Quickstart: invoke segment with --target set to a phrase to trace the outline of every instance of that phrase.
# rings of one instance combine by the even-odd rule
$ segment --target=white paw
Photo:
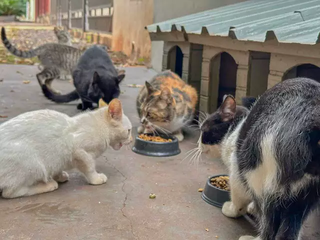
[[[62,183],[68,181],[69,180],[69,176],[67,172],[63,171],[62,172],[62,173],[58,175],[58,176],[55,180],[58,182]]]
[[[251,202],[247,207],[247,213],[253,215],[253,216],[256,215],[256,211],[255,207],[254,202]]]
[[[106,183],[108,178],[107,177],[105,174],[101,173],[98,173],[94,175],[94,178],[93,176],[90,182],[90,184],[94,185],[98,185]]]
[[[229,202],[225,202],[223,205],[222,209],[222,213],[226,216],[232,218],[237,218],[243,215],[243,213],[239,211],[237,207],[230,201]]]
[[[49,191],[53,191],[57,189],[58,189],[58,183],[55,181],[52,181],[48,182],[46,186],[48,190]]]
[[[253,240],[256,239],[252,236],[242,236],[238,239],[241,240]]]
[[[182,133],[178,133],[174,135],[178,140],[179,142],[183,141],[184,137],[184,135]]]
[[[137,130],[139,134],[142,134],[144,130],[144,127],[143,126],[139,126]]]

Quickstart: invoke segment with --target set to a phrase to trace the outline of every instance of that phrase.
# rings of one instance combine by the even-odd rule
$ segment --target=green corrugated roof
[[[173,30],[182,31],[191,34],[200,34],[207,33],[212,36],[229,36],[241,40],[263,42],[269,39],[276,38],[279,42],[309,44],[315,44],[319,42],[320,22],[320,0],[251,0],[202,12],[170,20],[150,25],[146,27],[150,33],[163,32],[170,32]]]

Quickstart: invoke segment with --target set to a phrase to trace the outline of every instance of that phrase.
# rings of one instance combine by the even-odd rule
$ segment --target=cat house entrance
[[[284,75],[282,79],[283,80],[285,80],[297,77],[304,77],[313,79],[319,82],[320,82],[320,68],[315,65],[311,64],[303,64],[294,67],[288,70]]]
[[[223,100],[223,96],[226,94],[230,94],[235,96],[236,88],[237,69],[237,65],[235,61],[231,55],[225,52],[223,52],[212,58],[210,62],[210,66],[209,81],[210,81],[209,88],[209,100],[208,109],[209,113],[214,112],[221,104]]]
[[[172,47],[168,53],[167,69],[169,69],[174,72],[181,77],[182,77],[183,56],[182,50],[178,47],[179,46],[174,46],[173,49]]]

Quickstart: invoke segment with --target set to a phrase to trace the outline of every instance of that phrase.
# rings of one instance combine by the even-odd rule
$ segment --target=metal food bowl
[[[210,180],[213,178],[219,177],[222,176],[229,176],[225,174],[219,174],[221,175],[216,175],[212,176],[207,180],[205,188],[203,192],[202,193],[202,199],[209,204],[210,204],[217,207],[222,208],[223,204],[228,201],[230,201],[230,192],[216,187],[211,184]]]
[[[135,144],[131,151],[135,152],[135,153],[147,156],[160,157],[165,157],[174,156],[180,154],[181,152],[177,138],[173,136],[159,135],[157,135],[165,139],[172,139],[172,142],[156,142],[148,141],[141,139],[138,135],[135,139]],[[154,134],[144,134],[147,135],[151,136]]]

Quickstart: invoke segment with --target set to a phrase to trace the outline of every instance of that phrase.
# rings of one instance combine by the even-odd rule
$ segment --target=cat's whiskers
[[[198,149],[196,148],[194,148],[192,149],[188,151],[187,150],[186,156],[182,159],[181,163],[182,162],[188,158],[190,156],[195,153]]]

